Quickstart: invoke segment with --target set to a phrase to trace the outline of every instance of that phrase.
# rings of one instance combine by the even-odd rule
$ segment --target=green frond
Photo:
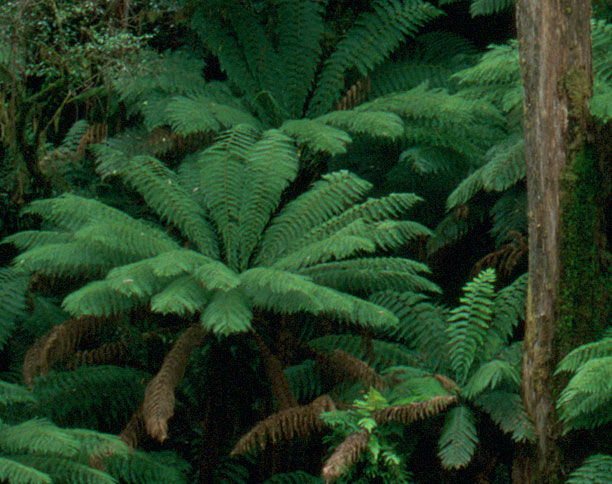
[[[312,122],[319,121],[351,133],[364,135],[377,138],[386,138],[392,140],[399,138],[404,132],[404,124],[401,118],[394,113],[369,111],[363,112],[348,110],[334,111],[317,118]]]
[[[434,31],[416,37],[414,44],[406,45],[406,53],[399,59],[394,59],[376,68],[372,75],[372,97],[379,97],[394,92],[403,91],[417,87],[424,82],[428,82],[431,87],[450,87],[451,83],[450,76],[459,69],[467,67],[469,61],[477,51],[469,40],[453,32],[445,31]]]
[[[612,484],[612,456],[603,454],[597,454],[587,458],[581,466],[573,471],[566,482],[566,484]]]
[[[280,130],[295,139],[297,144],[305,147],[315,153],[326,153],[332,156],[346,152],[346,146],[351,143],[352,139],[346,131],[334,127],[317,120],[303,119],[286,121],[281,125]]]
[[[59,425],[69,425],[118,432],[117,422],[126,422],[138,403],[141,401],[148,375],[135,369],[110,366],[88,366],[65,372],[49,372],[43,377],[36,378],[33,390],[34,396],[40,404],[41,413]]]
[[[322,385],[320,373],[316,363],[312,360],[306,360],[298,364],[290,366],[283,370],[293,394],[299,403],[306,404],[313,400],[322,393]]]
[[[491,269],[485,269],[463,288],[465,294],[460,300],[460,305],[452,310],[448,319],[449,326],[446,330],[449,340],[450,359],[452,368],[456,374],[461,385],[466,380],[475,358],[477,351],[484,343],[494,312],[494,285],[496,278],[495,271]]]
[[[481,15],[490,15],[500,13],[505,11],[511,8],[514,4],[514,0],[473,0],[470,6],[470,12],[473,17]]]
[[[23,272],[11,267],[0,268],[0,348],[3,347],[12,333],[17,320],[25,317],[27,306],[26,295],[30,282],[31,276],[27,272]],[[0,395],[2,391],[0,386]]]
[[[371,299],[371,301],[388,309],[397,315],[400,323],[393,332],[392,336],[420,355],[427,365],[431,365],[432,370],[439,370],[448,361],[448,336],[446,332],[447,325],[444,310],[430,302],[421,294],[386,292],[375,294]]]
[[[341,260],[359,254],[373,253],[376,249],[376,245],[369,236],[371,227],[361,220],[357,220],[320,240],[315,240],[302,247],[294,249],[285,256],[280,258],[270,266],[278,270],[298,271],[302,268],[332,260]]]
[[[117,484],[117,481],[105,472],[94,469],[88,465],[57,457],[37,456],[29,455],[11,455],[10,459],[35,468],[50,476],[54,482],[60,482],[70,484]]]
[[[104,274],[113,267],[131,262],[134,259],[118,251],[110,250],[102,245],[76,241],[72,242],[51,244],[37,247],[20,254],[15,260],[15,268],[29,272],[38,272],[56,277],[68,278],[73,277],[86,277],[99,276]]]
[[[388,257],[390,258],[363,258],[345,261],[330,262],[316,265],[301,269],[299,273],[310,277],[315,283],[331,287],[338,290],[347,292],[370,293],[385,290],[408,291],[414,292],[427,291],[440,291],[437,286],[422,276],[418,275],[418,272],[430,273],[429,268],[421,263],[406,259]]]
[[[166,108],[166,117],[175,132],[186,135],[202,132],[217,132],[231,128],[240,124],[250,124],[258,128],[260,122],[245,110],[223,104],[207,96],[200,95],[195,97],[176,96],[169,101]]]
[[[133,294],[127,295],[116,290],[110,281],[103,280],[92,282],[80,289],[69,294],[62,302],[62,308],[70,314],[74,316],[96,316],[103,317],[124,314],[129,310],[144,304],[149,297],[144,296],[138,297]]]
[[[52,484],[53,481],[50,475],[34,468],[27,464],[24,464],[9,457],[0,456],[0,478],[1,480],[10,484]]]
[[[215,469],[212,484],[248,484],[250,473],[248,469],[243,462],[240,462],[234,458],[227,457],[222,459]]]
[[[489,329],[486,333],[484,348],[485,360],[497,354],[500,350],[509,340],[518,324],[525,316],[526,295],[527,289],[528,274],[526,273],[516,279],[513,283],[497,292],[493,302],[494,311],[494,315]]]
[[[178,249],[180,245],[160,229],[135,221],[131,224],[119,223],[110,221],[96,220],[74,232],[74,239],[94,246],[99,245],[108,249],[136,258],[146,258],[155,256],[161,253]]]
[[[560,418],[564,425],[564,432],[577,428],[593,428],[608,422],[612,421],[612,416],[609,411],[612,400],[612,355],[589,360],[581,366],[561,393],[557,402]]]
[[[509,137],[492,147],[485,156],[488,162],[462,181],[459,185],[449,196],[447,202],[447,208],[451,209],[466,203],[480,190],[502,192],[525,177],[524,140],[520,133]]]
[[[216,261],[212,261],[202,265],[196,269],[193,273],[194,276],[202,286],[209,290],[218,289],[228,291],[236,287],[241,283],[237,273],[228,268],[225,264]]]
[[[427,243],[427,251],[429,255],[434,254],[441,249],[456,242],[461,239],[467,234],[470,227],[469,223],[465,218],[458,216],[455,212],[451,212],[437,225],[432,236]]]
[[[228,291],[220,290],[215,290],[208,305],[201,315],[200,321],[204,329],[220,335],[228,335],[241,332],[248,331],[251,327],[252,314],[250,302],[243,291],[239,289],[232,289]]]
[[[245,161],[242,176],[243,182],[242,197],[238,214],[238,235],[240,242],[238,253],[239,266],[242,271],[248,267],[253,251],[259,241],[266,226],[280,202],[282,193],[298,174],[298,155],[291,139],[276,129],[264,132],[261,138],[249,148]]]
[[[360,74],[365,75],[384,60],[408,35],[412,36],[425,23],[439,16],[442,12],[426,2],[419,0],[377,0],[373,3],[373,11],[362,13],[337,45],[335,50],[325,63],[309,106],[308,117],[314,117],[327,113],[338,99],[344,84],[344,75],[350,69],[356,69]]]
[[[158,313],[167,314],[176,314],[180,316],[185,316],[190,314],[194,314],[200,311],[210,299],[210,293],[202,288],[201,284],[191,275],[186,275],[176,279],[166,286],[162,291],[151,298],[151,310]]]
[[[70,458],[78,455],[80,447],[80,443],[67,431],[56,426],[47,420],[39,419],[34,419],[15,425],[2,425],[0,428],[0,447],[5,453],[14,454],[31,454],[52,455]]]
[[[22,214],[32,214],[40,216],[42,219],[51,223],[59,229],[70,231],[75,231],[94,220],[103,220],[109,222],[124,223],[129,225],[133,225],[134,221],[130,216],[119,210],[93,199],[89,199],[68,193],[65,193],[60,196],[52,199],[37,200],[32,202],[23,210]]]
[[[133,451],[127,457],[121,456],[112,456],[104,459],[104,463],[106,468],[106,472],[116,478],[119,482],[129,484],[188,484],[190,481],[187,474],[188,468],[186,462],[170,454],[158,452],[145,452]]]
[[[314,476],[305,472],[301,471],[293,471],[295,472],[280,474],[276,474],[262,484],[323,484],[324,482],[322,478],[318,476]]]
[[[524,407],[521,397],[518,393],[499,390],[487,392],[476,398],[475,404],[480,407],[489,414],[491,418],[505,433],[509,433],[514,441],[521,443],[526,442],[533,442],[535,438],[533,425]]]
[[[263,236],[259,252],[255,260],[255,264],[268,265],[286,252],[289,245],[303,236],[314,227],[341,213],[360,199],[372,187],[370,183],[347,171],[343,170],[322,176],[321,180],[315,182],[311,188],[283,207],[278,215],[273,218]]]
[[[612,25],[603,20],[593,20],[591,22],[591,29],[593,60],[593,72],[595,78],[604,84],[609,85],[612,80],[612,70],[610,66],[610,61],[612,58],[610,51],[612,44]]]
[[[68,232],[62,232],[43,230],[29,230],[15,233],[2,240],[2,243],[10,243],[20,250],[26,250],[52,244],[58,244],[70,242],[74,240],[73,234]]]
[[[282,0],[279,4],[277,34],[279,39],[277,49],[283,71],[284,91],[284,104],[289,117],[298,118],[302,117],[307,96],[313,84],[316,71],[321,53],[321,40],[324,32],[323,13],[323,4],[313,0]]]
[[[271,309],[285,313],[295,313],[304,311],[315,315],[324,314],[334,316],[343,321],[358,323],[365,326],[394,327],[397,323],[397,319],[392,313],[381,307],[363,300],[314,283],[307,277],[284,271],[265,268],[253,268],[241,274],[241,286],[255,304],[265,309]]]
[[[179,185],[176,174],[166,167],[162,162],[151,156],[135,156],[124,167],[119,174],[141,194],[149,206],[154,209],[163,220],[176,225],[179,229],[190,241],[194,243],[201,253],[216,258],[218,257],[218,249],[214,230],[206,218],[205,210]]]
[[[595,78],[593,88],[594,92],[589,105],[591,114],[601,122],[606,123],[612,119],[612,87],[610,84],[603,82]]]
[[[409,90],[384,96],[358,106],[355,111],[392,112],[404,119],[404,138],[409,144],[425,145],[452,149],[472,159],[478,159],[483,153],[484,147],[497,140],[503,133],[502,128],[504,120],[499,111],[489,102],[478,99],[471,100],[457,94],[452,95],[443,89],[431,89],[426,82],[417,87]]]
[[[576,373],[584,364],[593,359],[607,357],[612,357],[612,336],[607,336],[597,341],[582,345],[574,349],[561,360],[555,373],[565,372]]]
[[[493,359],[479,366],[466,383],[463,392],[467,398],[473,398],[487,389],[495,390],[502,382],[506,382],[518,389],[521,380],[520,369],[509,362],[497,359]]]
[[[19,385],[10,383],[0,380],[0,405],[25,404],[36,404],[37,402],[33,394],[26,387]]]
[[[73,438],[78,441],[80,449],[80,455],[82,459],[103,458],[110,455],[127,457],[130,454],[131,450],[117,435],[107,434],[91,430],[78,428],[76,429],[62,429]]]
[[[441,460],[442,466],[447,469],[459,469],[467,466],[472,459],[478,440],[477,432],[474,422],[474,417],[471,410],[466,405],[460,405],[447,412],[444,424],[439,438],[438,447],[438,455]]]
[[[244,178],[245,160],[253,146],[261,136],[258,130],[249,125],[240,125],[226,132],[217,142],[207,149],[203,151],[199,157],[200,175],[200,182],[212,220],[214,221],[224,243],[225,253],[225,259],[229,267],[233,269],[238,268],[239,263],[238,256],[241,243],[239,229],[239,219],[244,187]]]
[[[200,38],[206,48],[218,58],[221,68],[227,75],[229,79],[238,86],[243,93],[249,96],[253,96],[259,93],[260,87],[254,73],[250,69],[243,46],[239,42],[228,23],[223,21],[219,15],[212,14],[205,6],[195,10],[192,18],[191,27]],[[260,50],[256,47],[255,51],[250,54],[255,55]]]
[[[361,360],[368,361],[369,364],[377,370],[381,370],[393,366],[403,366],[418,365],[420,362],[420,356],[414,351],[410,350],[407,346],[402,344],[389,342],[377,339],[366,340],[362,337],[349,334],[339,334],[337,335],[327,335],[310,340],[308,344],[316,348],[327,351],[331,353],[336,349],[340,349],[348,353]]]
[[[162,93],[166,95],[182,94],[187,95],[195,95],[203,91],[205,86],[202,74],[205,63],[201,59],[197,59],[185,51],[167,51],[160,54],[148,50],[142,52],[135,62],[129,65],[114,78],[113,87],[120,95],[120,99],[129,102],[134,102],[155,92]]]
[[[527,198],[526,191],[521,185],[516,185],[502,194],[498,200],[493,206],[490,211],[490,216],[493,220],[493,226],[490,233],[495,236],[496,246],[499,246],[510,241],[512,236],[512,232],[516,233],[525,234],[527,230],[528,223],[527,218]]]

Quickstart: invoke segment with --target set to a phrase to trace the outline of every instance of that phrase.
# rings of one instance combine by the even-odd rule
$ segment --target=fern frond
[[[308,93],[312,87],[321,52],[321,40],[324,32],[323,13],[323,4],[312,0],[284,0],[279,2],[277,35],[279,39],[277,49],[283,72],[284,92],[283,100],[289,117],[296,118],[301,118]]]
[[[214,290],[210,303],[206,307],[200,318],[200,322],[205,330],[221,335],[227,335],[247,331],[251,328],[252,314],[250,302],[243,291],[239,289],[232,289],[228,291],[218,290]]]
[[[396,324],[397,320],[393,314],[381,307],[360,299],[314,283],[306,277],[288,272],[264,268],[253,268],[241,274],[241,286],[245,292],[255,304],[261,307],[287,313],[294,313],[304,311],[314,314],[329,314],[337,317],[341,320],[357,323],[368,326],[392,327]]]
[[[273,218],[263,237],[260,250],[255,259],[255,264],[268,265],[285,252],[288,245],[292,242],[300,238],[312,228],[341,213],[362,197],[372,187],[370,183],[347,171],[343,170],[322,176],[321,180],[315,182],[311,188],[283,207],[278,215]]]
[[[473,398],[488,388],[492,390],[499,386],[504,381],[509,383],[514,387],[518,389],[520,385],[520,369],[513,365],[509,362],[497,359],[493,359],[479,366],[469,379],[464,387],[463,392],[467,398]]]
[[[298,402],[311,401],[318,395],[320,395],[322,390],[322,384],[319,371],[314,361],[309,359],[304,361],[299,364],[290,366],[284,369],[285,375],[289,383],[292,392],[295,396]]]
[[[481,395],[475,399],[475,404],[480,407],[489,414],[492,420],[505,432],[511,434],[512,439],[519,443],[526,442],[533,442],[535,438],[533,425],[525,409],[519,394],[500,390],[496,390]]]
[[[446,414],[446,418],[439,438],[438,447],[438,455],[441,460],[442,466],[447,469],[459,469],[468,465],[472,458],[478,441],[477,433],[472,412],[467,406],[461,405],[452,409]]]
[[[52,484],[53,480],[50,475],[31,466],[26,463],[22,463],[11,458],[0,456],[0,479],[11,484]]]
[[[87,465],[70,460],[57,457],[37,456],[28,454],[26,455],[11,455],[10,459],[33,467],[50,476],[54,482],[61,482],[79,484],[116,484],[116,480],[106,473],[92,468]]]
[[[449,326],[446,331],[449,337],[450,358],[452,367],[457,376],[460,384],[465,382],[478,350],[485,341],[486,334],[489,329],[493,314],[495,273],[491,268],[483,271],[464,287],[465,296],[460,299],[461,305],[452,310],[448,320]]]
[[[393,0],[391,1],[373,1],[373,12],[365,12],[359,16],[326,62],[309,106],[308,117],[315,117],[327,113],[338,99],[344,84],[344,76],[348,69],[355,68],[362,76],[366,74],[385,59],[404,39],[406,35],[413,35],[419,27],[442,13],[430,4],[419,0]]]
[[[0,380],[0,405],[23,404],[36,404],[37,402],[31,391],[21,385],[13,384]]]
[[[231,128],[240,124],[248,124],[258,127],[261,123],[245,110],[220,103],[215,99],[202,95],[195,97],[176,96],[169,101],[166,108],[166,116],[174,131],[182,135],[186,135],[203,132],[217,132]]]
[[[612,456],[603,454],[597,454],[587,458],[581,466],[573,471],[566,482],[566,484],[612,484]]]
[[[612,399],[612,355],[591,359],[582,365],[563,390],[560,395],[557,402],[561,420],[564,424],[564,432],[581,427],[592,428],[611,421],[612,417],[609,413],[609,406]],[[603,408],[606,412],[599,412]],[[591,418],[583,418],[587,416]]]
[[[382,378],[366,363],[346,352],[339,349],[334,349],[330,354],[311,347],[312,355],[323,374],[327,376],[332,382],[339,383],[346,379],[360,382],[367,388],[373,387],[378,390],[384,389],[386,385]]]
[[[359,134],[377,138],[386,138],[390,140],[394,140],[400,137],[404,132],[404,124],[401,118],[394,113],[369,111],[363,112],[349,110],[347,111],[335,111],[316,118],[315,121],[322,122],[351,133]]]
[[[28,289],[30,281],[30,274],[23,272],[11,267],[0,268],[0,348],[2,348],[12,333],[17,320],[26,316],[26,293]]]
[[[440,369],[448,360],[448,345],[449,337],[446,331],[447,325],[444,310],[428,301],[426,297],[420,294],[406,293],[383,292],[375,295],[370,299],[376,304],[383,306],[397,315],[400,323],[393,331],[392,335],[397,339],[422,356],[423,360],[435,370]]]
[[[248,153],[261,136],[258,130],[249,125],[240,125],[226,132],[217,142],[201,153],[198,160],[201,176],[201,185],[211,217],[214,221],[224,243],[226,262],[231,269],[237,269],[239,263],[238,259],[239,249],[241,243],[238,224],[244,187],[243,172]]]
[[[68,432],[43,419],[34,419],[15,425],[3,425],[0,429],[0,446],[5,453],[14,454],[27,453],[45,455],[52,455],[70,458],[78,455],[80,448],[80,443]]]
[[[576,373],[585,363],[597,358],[612,357],[612,337],[608,336],[597,341],[582,345],[574,349],[562,359],[557,368],[555,374],[562,372]]]
[[[119,292],[106,280],[92,282],[80,289],[73,292],[64,299],[62,303],[62,308],[75,317],[85,316],[108,317],[124,314],[128,311],[136,307],[143,305],[149,298],[137,296],[133,293],[129,295]]]
[[[481,15],[490,15],[499,13],[509,9],[514,5],[514,0],[473,0],[470,6],[470,12],[473,17]]]
[[[430,273],[428,267],[421,263],[406,259],[396,258],[365,258],[346,261],[329,262],[315,265],[301,269],[300,273],[312,278],[315,283],[334,288],[340,291],[366,293],[371,293],[385,290],[408,291],[416,292],[425,291],[439,291],[438,286],[416,273],[421,272]]]
[[[166,356],[158,373],[148,384],[144,394],[142,415],[148,434],[162,443],[167,437],[168,421],[173,416],[175,400],[174,391],[182,379],[192,351],[205,341],[205,333],[200,325],[194,325],[184,331],[174,344],[171,350]]]
[[[291,139],[277,130],[269,130],[264,132],[261,138],[249,148],[245,162],[243,175],[244,183],[242,197],[238,214],[238,233],[240,244],[238,257],[241,270],[246,269],[248,265],[254,249],[258,242],[266,225],[279,204],[283,192],[298,174],[298,155]]]
[[[268,443],[275,444],[281,441],[286,440],[305,438],[313,433],[318,432],[324,428],[325,424],[319,417],[322,412],[335,410],[335,405],[329,396],[323,395],[307,405],[293,408],[276,413],[260,422],[241,438],[236,444],[229,455],[234,456],[255,451],[257,448],[264,449]]]
[[[201,284],[190,275],[186,275],[176,279],[169,284],[159,293],[153,296],[150,302],[152,311],[164,314],[175,314],[182,316],[193,314],[200,311],[210,299],[210,292],[203,290]]]
[[[114,477],[120,482],[128,484],[187,484],[190,482],[187,471],[189,466],[181,459],[165,453],[146,452],[148,453],[133,451],[127,458],[123,456],[114,456],[104,459],[104,463],[107,473]]]
[[[206,214],[204,210],[179,184],[175,173],[154,157],[148,156],[136,156],[127,163],[119,174],[141,194],[149,206],[157,212],[162,219],[176,225],[187,238],[196,245],[201,253],[217,259],[219,253],[214,230],[206,218]]]
[[[332,156],[347,152],[346,146],[352,142],[352,139],[346,131],[334,127],[317,120],[303,119],[286,121],[280,126],[280,130],[284,133],[294,138],[299,146],[303,146],[315,153],[326,153]]]
[[[453,395],[438,395],[424,401],[413,402],[406,404],[390,406],[377,411],[372,416],[378,424],[393,422],[400,422],[404,424],[409,424],[420,420],[424,420],[440,413],[457,402],[457,397]]]
[[[321,473],[324,481],[328,484],[346,474],[355,463],[360,459],[361,455],[367,448],[371,434],[366,428],[351,434],[342,441],[334,450],[334,451],[324,464]]]

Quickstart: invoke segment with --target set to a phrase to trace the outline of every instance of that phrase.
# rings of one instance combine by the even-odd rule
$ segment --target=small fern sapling
[[[494,289],[495,272],[488,268],[466,285],[460,305],[449,311],[437,307],[423,298],[408,294],[383,294],[373,297],[374,301],[396,312],[402,324],[394,336],[421,355],[416,364],[399,366],[393,370],[399,380],[393,391],[416,399],[433,396],[430,380],[436,380],[445,392],[457,396],[457,405],[447,412],[439,441],[439,458],[446,469],[457,469],[467,466],[473,457],[478,441],[475,407],[482,410],[505,432],[509,433],[514,440],[521,442],[532,438],[532,429],[520,399],[521,343],[508,343],[515,327],[524,312],[526,277],[522,276],[509,286],[496,293]]]

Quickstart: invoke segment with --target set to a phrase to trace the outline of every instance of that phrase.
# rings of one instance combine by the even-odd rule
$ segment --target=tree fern
[[[607,484],[612,483],[612,456],[603,454],[596,454],[586,459],[580,467],[571,472],[566,484],[597,484],[595,483]]]

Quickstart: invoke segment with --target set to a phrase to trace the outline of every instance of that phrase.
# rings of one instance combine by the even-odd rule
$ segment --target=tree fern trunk
[[[592,70],[590,36],[590,0],[517,0],[517,22],[524,94],[529,232],[529,281],[523,362],[522,392],[526,408],[535,425],[536,445],[532,451],[521,458],[515,473],[523,484],[543,484],[564,482],[561,450],[559,445],[560,427],[555,415],[556,386],[552,376],[557,362],[568,347],[575,343],[576,330],[565,325],[580,324],[581,315],[577,313],[571,294],[576,294],[576,287],[581,281],[569,279],[568,269],[572,264],[573,250],[591,250],[579,245],[586,243],[593,247],[594,233],[579,241],[574,239],[572,231],[581,228],[575,222],[576,212],[575,199],[583,166],[589,163],[585,150],[589,103],[592,87]]]

